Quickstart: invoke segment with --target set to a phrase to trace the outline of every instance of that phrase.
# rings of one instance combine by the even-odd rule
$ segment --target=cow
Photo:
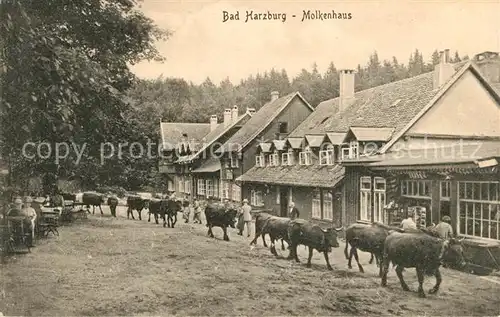
[[[166,202],[165,208],[161,208],[161,212],[160,214],[163,220],[163,227],[167,226],[173,228],[174,228],[174,226],[177,221],[177,214],[182,211],[182,202],[178,200],[174,200],[170,199],[168,200],[164,200],[162,201]]]
[[[115,197],[109,197],[107,201],[108,206],[110,207],[111,215],[116,218],[116,210],[118,203],[118,199]]]
[[[148,222],[152,221],[151,220],[151,214],[153,214],[154,215],[155,223],[158,224],[158,217],[161,216],[162,212],[165,213],[166,205],[166,200],[160,199],[153,199],[149,202],[148,217]]]
[[[90,206],[92,206],[93,210],[92,214],[96,213],[95,212],[95,206],[98,206],[102,216],[103,212],[101,206],[105,201],[103,196],[99,194],[90,192],[85,192],[87,193],[83,193],[82,200],[84,206],[85,204],[87,208],[89,213],[90,213]]]
[[[261,236],[262,238],[263,243],[264,247],[267,247],[267,242],[266,244],[265,237],[266,233],[268,234],[268,232],[265,232],[262,231],[266,222],[272,215],[268,213],[264,212],[260,212],[260,213],[256,215],[255,222],[255,235],[254,239],[250,242],[250,245],[255,244],[256,244],[258,237]],[[283,243],[284,239],[281,239],[282,245],[282,250],[286,250]]]
[[[133,210],[135,210],[138,212],[139,220],[142,220],[141,213],[143,209],[148,209],[149,207],[149,200],[145,199],[139,196],[128,196],[127,199],[127,207],[128,205],[127,214],[127,218],[128,220],[130,215],[133,220],[135,220],[134,216],[133,215]]]
[[[332,247],[337,248],[339,247],[339,243],[337,239],[337,232],[342,231],[344,228],[329,228],[325,230],[318,225],[313,224],[308,221],[301,219],[294,219],[289,222],[288,229],[288,235],[290,243],[290,252],[288,258],[290,260],[295,258],[296,262],[300,263],[297,254],[297,246],[300,244],[307,246],[309,249],[309,253],[307,267],[311,267],[311,261],[314,249],[323,253],[327,266],[328,270],[333,270],[330,264],[328,256],[328,252],[331,252]]]
[[[64,200],[66,200],[75,202],[76,200],[76,194],[68,193],[63,193],[65,192],[61,193],[62,196]]]
[[[276,256],[278,255],[275,248],[275,241],[281,238],[282,242],[282,250],[285,250],[283,240],[287,241],[288,245],[290,245],[288,233],[288,226],[290,222],[290,218],[273,216],[271,216],[265,221],[261,230],[262,236],[269,234],[271,242],[270,249],[271,253]]]
[[[212,230],[213,227],[218,227],[222,228],[224,234],[223,238],[225,241],[229,241],[229,238],[227,234],[227,227],[235,227],[235,219],[237,214],[237,210],[231,207],[226,209],[225,205],[217,204],[209,204],[205,209],[205,215],[207,223],[208,230],[207,235],[214,238]]]
[[[387,237],[384,244],[383,259],[382,263],[383,269],[383,273],[381,279],[381,284],[384,288],[387,284],[387,277],[389,262],[393,262],[396,266],[396,272],[404,291],[409,291],[409,287],[404,281],[402,273],[405,268],[415,268],[417,273],[418,281],[418,293],[420,297],[426,297],[423,287],[424,275],[434,275],[436,279],[436,285],[429,291],[429,295],[438,292],[442,279],[439,268],[442,262],[462,268],[466,265],[461,241],[453,239],[445,240],[438,238],[428,234],[416,233],[411,233],[391,232]]]

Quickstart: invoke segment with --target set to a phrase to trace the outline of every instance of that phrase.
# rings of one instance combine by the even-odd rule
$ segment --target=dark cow
[[[110,208],[111,213],[113,217],[116,217],[116,210],[118,203],[118,199],[115,197],[109,197],[107,201],[107,203]]]
[[[409,291],[409,287],[404,281],[402,273],[405,268],[415,268],[416,270],[419,284],[418,293],[420,297],[425,297],[425,293],[423,289],[424,275],[434,275],[436,279],[436,285],[429,291],[429,295],[438,292],[442,279],[439,268],[442,261],[453,266],[464,267],[466,264],[463,252],[463,248],[460,241],[455,239],[447,240],[440,239],[427,234],[417,233],[409,233],[391,232],[386,239],[384,244],[383,261],[383,272],[381,280],[381,286],[387,286],[387,275],[390,261],[396,265],[396,272],[404,291]]]
[[[149,200],[143,198],[139,196],[128,196],[127,199],[127,207],[128,205],[127,214],[127,218],[128,220],[130,215],[133,220],[135,220],[134,216],[133,215],[133,210],[135,210],[138,212],[139,220],[142,220],[141,213],[143,209],[147,209],[149,206]]]
[[[348,269],[352,268],[351,262],[353,255],[357,263],[360,272],[364,273],[364,270],[359,260],[357,249],[371,253],[371,258],[369,263],[371,264],[375,257],[376,265],[380,267],[379,276],[383,275],[380,263],[382,259],[384,244],[385,240],[388,235],[390,230],[394,230],[398,229],[377,223],[367,224],[354,223],[345,230],[345,235],[346,243],[344,251],[344,255],[348,261]],[[348,245],[352,246],[350,251],[348,254]]]
[[[151,214],[153,214],[154,215],[155,223],[158,224],[158,217],[166,213],[166,200],[160,199],[154,199],[149,202],[148,218],[148,222],[150,222],[151,218]]]
[[[255,244],[256,244],[258,237],[261,236],[262,238],[263,243],[264,247],[267,247],[267,244],[265,240],[265,233],[262,231],[266,222],[272,215],[268,213],[264,212],[260,212],[260,213],[256,215],[255,222],[255,235],[254,239],[250,242],[250,245]],[[283,239],[281,239],[282,245],[282,250],[285,250]]]
[[[319,252],[323,252],[328,270],[333,270],[330,264],[328,256],[328,252],[331,252],[331,247],[338,248],[339,244],[337,238],[337,232],[343,230],[343,228],[329,228],[325,230],[319,226],[302,219],[294,219],[289,222],[288,231],[288,235],[290,242],[290,253],[288,259],[292,259],[295,258],[296,262],[300,262],[297,255],[297,246],[300,244],[307,246],[309,249],[309,253],[307,267],[311,267],[311,260],[313,253],[314,248]]]
[[[96,213],[95,212],[95,207],[98,206],[102,216],[103,212],[101,206],[105,201],[105,197],[101,195],[96,193],[83,193],[82,200],[83,205],[86,205],[87,209],[90,214],[90,206],[92,206],[93,210],[92,214]]]
[[[163,220],[163,227],[167,226],[173,228],[174,228],[174,226],[177,221],[177,214],[182,211],[182,202],[177,200],[172,200],[168,199],[170,200],[166,200],[166,209],[160,209],[164,211],[165,212],[160,214]]]
[[[68,193],[63,193],[65,192],[61,193],[62,196],[64,200],[66,200],[75,202],[76,200],[76,194]]]
[[[223,239],[229,242],[229,238],[227,234],[227,227],[235,227],[235,219],[237,214],[237,210],[233,208],[228,208],[227,211],[225,206],[220,204],[209,204],[204,211],[207,223],[208,230],[207,234],[213,238],[214,236],[212,230],[213,227],[218,227],[222,228],[224,235]]]
[[[261,231],[262,235],[269,234],[271,242],[270,249],[271,253],[276,256],[278,255],[275,248],[275,241],[281,238],[282,242],[282,250],[285,250],[283,242],[284,239],[290,245],[288,233],[288,226],[290,222],[290,218],[280,217],[274,216],[270,216],[264,223]]]

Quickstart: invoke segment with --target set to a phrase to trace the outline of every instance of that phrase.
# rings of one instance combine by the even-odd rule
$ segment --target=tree
[[[135,9],[137,3],[133,0],[84,0],[68,3],[62,0],[33,1],[29,0],[5,0],[0,3],[0,44],[4,49],[0,58],[3,68],[0,84],[3,89],[1,101],[2,154],[13,158],[13,174],[19,176],[48,175],[83,178],[98,183],[100,173],[104,168],[99,164],[100,146],[103,142],[117,143],[135,141],[145,142],[144,134],[125,121],[130,105],[124,93],[137,81],[127,65],[143,60],[163,60],[154,46],[155,41],[167,39],[169,33],[158,28],[151,20]],[[76,158],[73,150],[63,161],[56,161],[53,151],[48,159],[36,158],[31,160],[22,154],[23,145],[29,142],[46,142],[54,151],[56,144],[62,142],[86,145],[87,151],[79,165],[74,164]]]

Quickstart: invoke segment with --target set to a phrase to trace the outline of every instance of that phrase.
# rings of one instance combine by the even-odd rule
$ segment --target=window
[[[167,190],[170,191],[175,191],[174,186],[174,182],[172,180],[168,180],[167,185]]]
[[[187,178],[186,177],[184,185],[184,189],[185,193],[190,194],[191,194],[191,180]]]
[[[178,192],[180,193],[184,193],[184,177],[180,176],[178,179]]]
[[[212,197],[214,196],[214,192],[213,181],[211,179],[207,179],[206,182],[206,196],[208,197]]]
[[[332,149],[327,149],[329,150],[324,150],[319,152],[320,164],[321,165],[333,165],[334,161],[334,150]]]
[[[384,222],[384,208],[386,204],[386,179],[379,177],[374,177],[374,191],[373,195],[374,199],[373,205],[374,211],[374,217],[373,221],[378,222]]]
[[[315,190],[313,194],[312,203],[312,218],[319,219],[321,219],[321,197],[320,192],[319,190]]]
[[[287,122],[279,122],[278,124],[279,128],[279,132],[281,135],[281,133],[285,134],[288,133],[288,126]]]
[[[451,193],[450,192],[451,183],[448,181],[442,181],[440,182],[441,194],[440,199],[443,200],[450,200]]]
[[[230,164],[231,168],[238,168],[239,165],[238,158],[232,155],[230,157]]]
[[[265,167],[265,159],[264,155],[259,155],[257,156],[256,157],[256,166],[261,167]]]
[[[293,164],[293,151],[291,150],[287,152],[289,153],[282,153],[282,165],[285,166],[292,166]]]
[[[354,159],[358,158],[359,152],[359,143],[356,141],[352,141],[348,144],[350,145],[347,147],[342,148],[342,160]]]
[[[431,198],[431,181],[423,180],[403,180],[401,183],[401,196],[413,197],[426,198]]]
[[[262,192],[260,191],[252,190],[251,193],[251,205],[256,206],[262,206],[264,205]]]
[[[219,182],[217,178],[213,178],[213,197],[217,197],[216,198],[220,197],[220,195]]]
[[[312,154],[310,148],[308,147],[306,147],[304,151],[299,153],[299,164],[302,165],[310,165],[312,160],[311,155]]]
[[[369,221],[370,221],[371,217],[371,177],[361,177],[360,180],[360,217],[359,215],[360,220]]]
[[[481,182],[459,182],[459,211],[458,232],[463,235],[479,237],[491,239],[500,240],[500,182],[489,182],[485,181]]]
[[[236,184],[233,183],[232,186],[232,200],[236,202],[241,202],[241,187]]]
[[[229,183],[226,181],[221,181],[222,184],[221,189],[222,187],[221,191],[222,191],[221,195],[223,199],[229,199]]]
[[[270,164],[268,165],[273,166],[279,166],[279,158],[278,153],[273,153],[275,154],[270,155]]]
[[[280,188],[279,186],[276,186],[276,204],[278,204],[279,205],[281,201]]]
[[[197,194],[203,196],[205,196],[206,193],[205,188],[205,181],[202,179],[198,179],[197,184]]]
[[[323,219],[328,220],[333,220],[333,196],[331,192],[329,191],[323,191]]]

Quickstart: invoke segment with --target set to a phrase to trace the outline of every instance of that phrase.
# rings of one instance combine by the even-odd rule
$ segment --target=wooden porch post
[[[432,221],[434,224],[438,224],[441,218],[440,201],[440,180],[432,180],[431,187],[432,185],[431,192],[431,217]]]
[[[452,179],[450,183],[450,210],[451,224],[454,231],[456,234],[458,231],[458,220],[459,208],[458,199],[459,197],[458,182],[456,179]]]

